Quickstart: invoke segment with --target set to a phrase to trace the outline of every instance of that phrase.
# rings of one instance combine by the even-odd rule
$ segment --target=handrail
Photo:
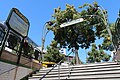
[[[53,69],[51,69],[38,80],[41,80],[47,76],[45,75],[47,75],[56,67],[58,66],[56,65],[60,65],[60,64],[65,58],[65,57],[62,59],[51,68]],[[74,51],[72,51],[66,56],[68,56]]]

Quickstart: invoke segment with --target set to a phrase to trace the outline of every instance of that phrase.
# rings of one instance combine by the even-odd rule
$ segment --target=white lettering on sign
[[[80,18],[69,22],[64,23],[60,25],[61,28],[75,24],[85,21],[84,20],[83,18]]]

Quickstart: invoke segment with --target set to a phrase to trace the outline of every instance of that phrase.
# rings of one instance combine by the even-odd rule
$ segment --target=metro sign
[[[66,22],[60,25],[60,28],[66,27],[72,25],[85,21],[84,20],[83,18],[78,18],[80,19],[73,20],[69,22]]]
[[[28,20],[18,9],[14,8],[12,8],[12,10],[10,12],[8,17],[6,21],[6,25],[12,30],[16,32],[22,36],[25,37],[28,35],[28,32],[30,24]]]

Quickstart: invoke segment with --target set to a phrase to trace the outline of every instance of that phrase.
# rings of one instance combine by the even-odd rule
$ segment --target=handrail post
[[[70,76],[70,66],[69,68],[70,63],[69,56],[68,57],[68,68],[69,72],[68,75],[68,79]]]
[[[59,70],[61,62],[63,61],[65,57],[64,58],[60,60],[61,61],[56,64],[55,65],[55,66],[51,68],[53,69],[51,69],[38,80],[43,80],[41,79],[45,78],[46,75],[50,72],[56,67],[57,67],[58,64],[58,68],[60,74],[60,70],[60,68]],[[66,56],[68,56],[73,52],[71,52]],[[60,80],[60,75],[59,73],[59,80]]]
[[[1,46],[0,53],[0,59],[2,55],[2,53],[3,49],[4,51],[5,44],[7,40],[10,30],[9,27],[6,33],[5,37]]]
[[[60,62],[58,65],[58,76],[59,80],[60,80]]]

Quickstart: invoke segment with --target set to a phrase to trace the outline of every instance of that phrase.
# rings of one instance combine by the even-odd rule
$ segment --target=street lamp
[[[103,10],[106,10],[101,6],[99,6],[99,8],[101,11],[103,15],[103,19],[105,20],[103,20],[107,30],[109,35],[110,35],[110,38],[115,51],[117,50],[114,43],[113,42],[113,37],[110,29],[109,28],[108,23],[106,19],[106,16],[108,15],[105,15],[106,13],[104,15]]]
[[[78,18],[80,19],[72,20],[72,21],[61,24],[60,27],[61,28],[65,27],[76,24],[84,21],[84,19],[82,18]]]
[[[103,18],[99,17],[101,16],[95,15],[90,15],[82,16],[81,18],[68,22],[66,22],[60,25],[61,28],[65,27],[76,24],[86,21],[82,18],[87,17],[96,17],[100,18],[103,22],[107,30],[109,35],[110,35],[110,38],[112,42],[113,47],[115,48],[113,49],[116,49],[113,43],[112,34],[109,28],[108,23],[106,17],[107,16],[106,13],[102,12],[105,10],[102,6],[98,6],[99,9],[102,13]],[[77,60],[79,58],[76,58],[76,62]],[[77,62],[77,64],[78,64],[78,63]]]
[[[106,19],[106,13],[104,14],[103,10],[105,10],[102,6],[98,6],[98,7],[102,13],[103,14],[103,18],[99,17],[101,16],[95,15],[89,15],[83,16],[80,18],[75,20],[69,21],[71,22],[66,22],[60,25],[61,28],[65,27],[79,23],[84,22],[82,21],[86,21],[82,18],[87,17],[93,17],[91,16],[96,17],[94,16],[101,18],[104,23],[104,25],[105,25],[109,35],[110,35],[111,40],[112,42],[112,34],[109,28],[108,23]]]
[[[50,21],[49,21],[45,23],[42,30],[42,43],[41,56],[41,60],[44,61],[44,57],[43,52],[44,54],[43,49],[44,51],[44,45],[46,37],[46,36],[50,30],[49,30],[45,27],[48,25],[50,25],[50,26],[54,24]]]

